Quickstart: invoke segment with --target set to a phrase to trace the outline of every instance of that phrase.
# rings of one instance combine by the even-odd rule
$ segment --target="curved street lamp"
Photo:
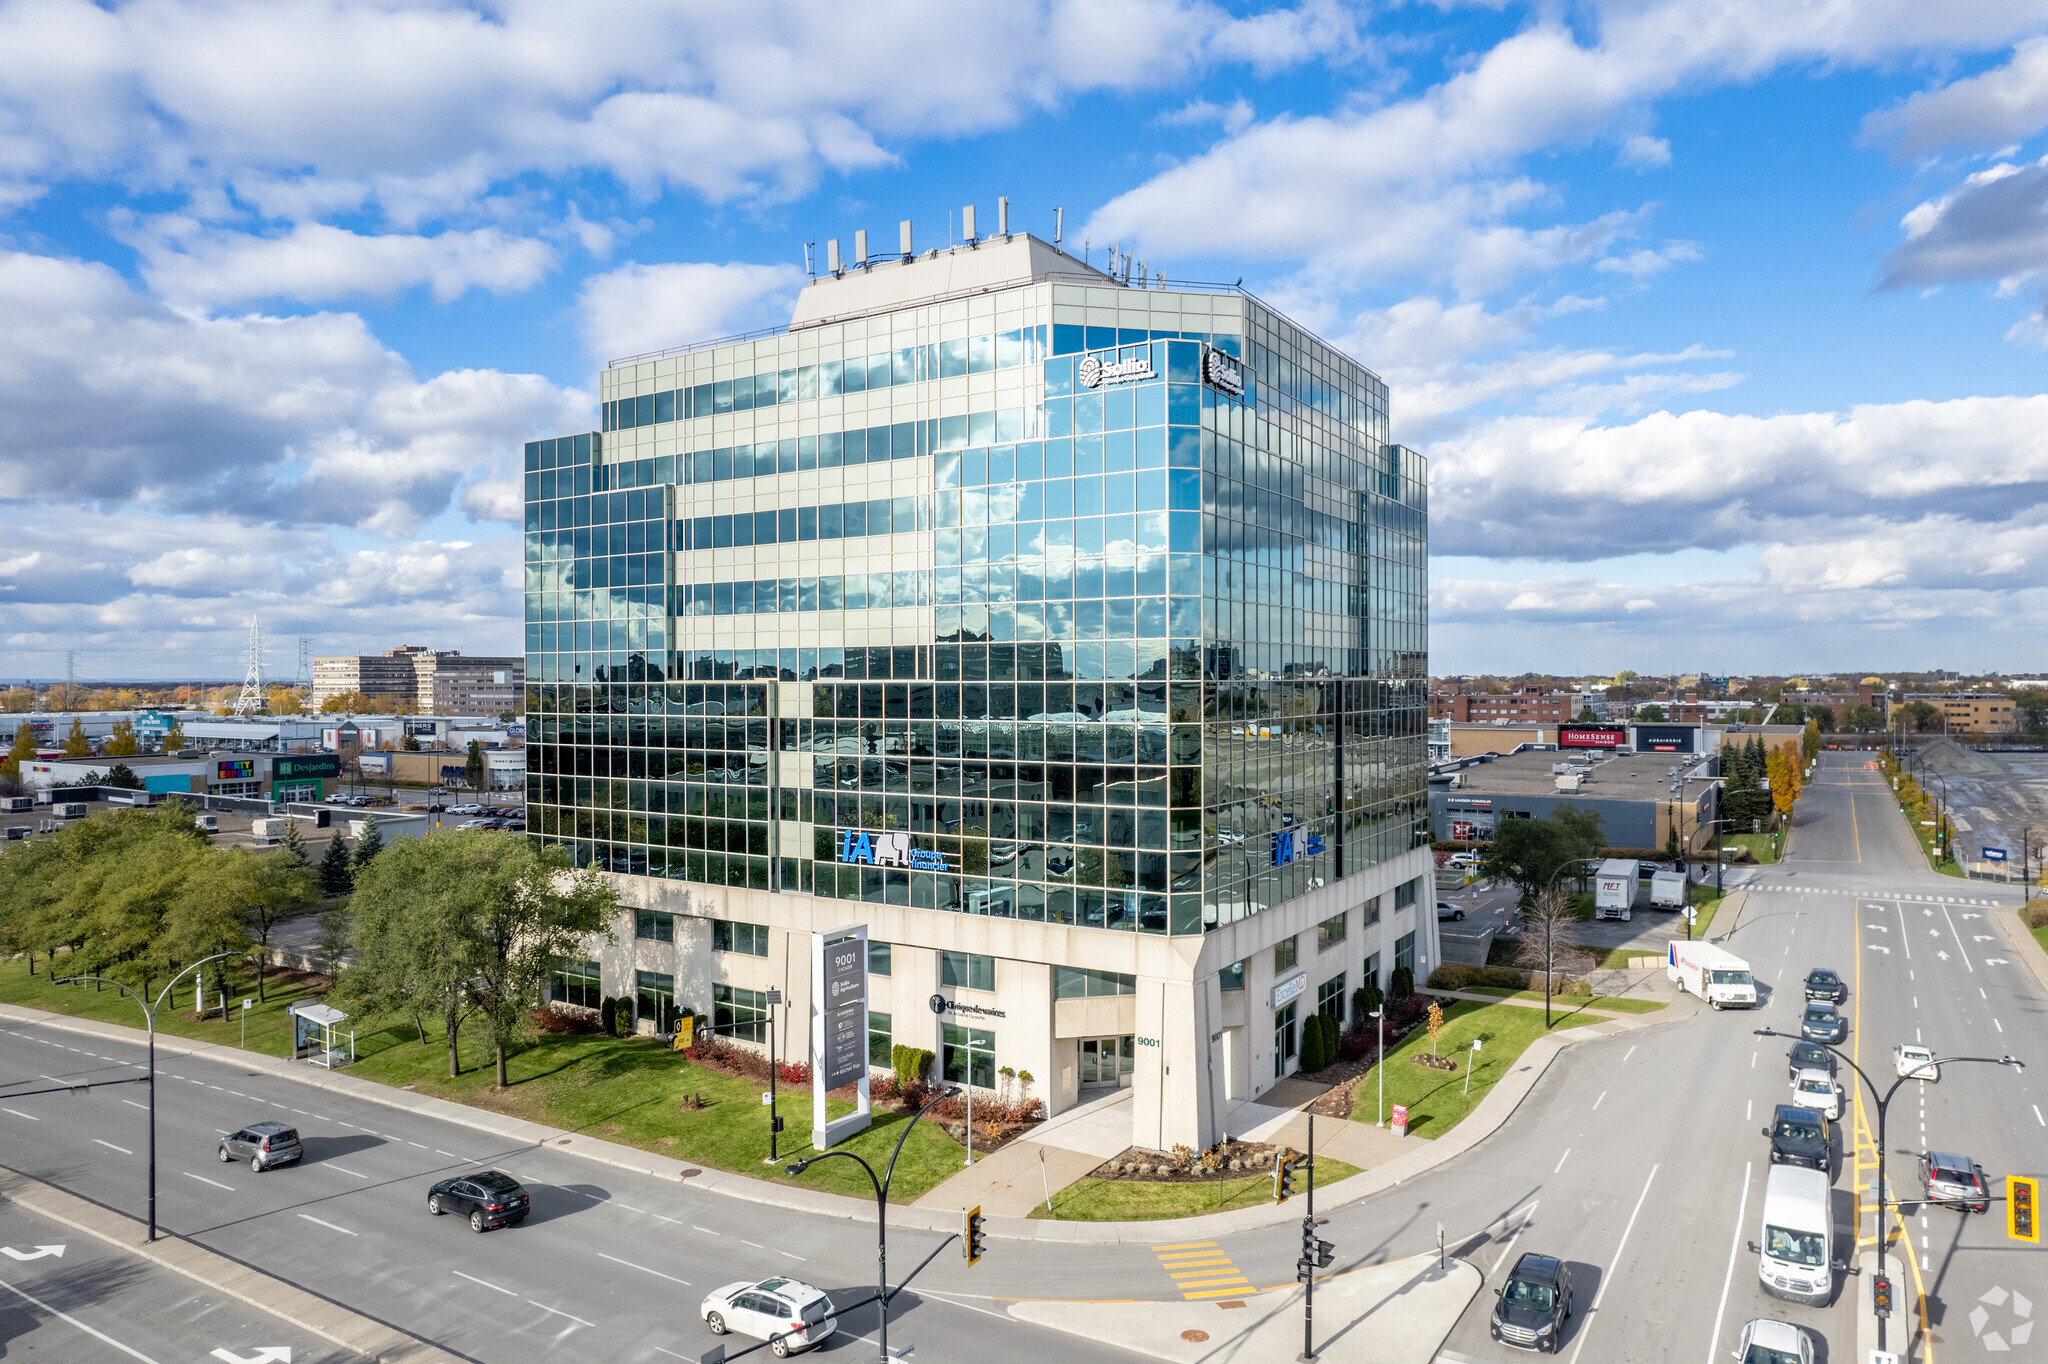
[[[1889,1184],[1885,1171],[1885,1137],[1888,1106],[1898,1089],[1922,1067],[1902,1075],[1879,1097],[1874,1081],[1854,1060],[1830,1044],[1818,1043],[1849,1066],[1866,1085],[1878,1110],[1877,1153],[1878,1196],[1877,1201],[1877,1220],[1878,1274],[1882,1278],[1888,1249],[1885,1228],[1885,1216]],[[2009,1054],[1997,1058],[1965,1056],[1936,1058],[1925,1065],[1935,1067],[1965,1063],[1981,1063],[2008,1066],[2024,1071],[2024,1063]],[[1755,1035],[1798,1041],[1811,1039],[1769,1028],[1753,1029]],[[1877,1350],[1886,1349],[1884,1316],[1877,1319]]]
[[[879,1336],[882,1364],[889,1364],[887,1339],[889,1299],[886,1268],[886,1224],[887,1194],[901,1149],[917,1122],[941,1102],[961,1094],[960,1087],[950,1087],[943,1090],[916,1113],[899,1136],[885,1173],[879,1177],[866,1159],[850,1151],[834,1149],[789,1165],[785,1168],[790,1176],[801,1175],[807,1168],[825,1159],[838,1157],[853,1160],[865,1171],[875,1189],[878,1208],[878,1286],[876,1298],[879,1315]]]
[[[144,1012],[148,1031],[148,1163],[147,1186],[148,1223],[147,1240],[152,1243],[157,1239],[156,1116],[155,1018],[165,999],[184,977],[212,962],[231,957],[245,957],[246,952],[228,951],[204,958],[185,968],[159,991],[153,1005],[145,1000],[141,994],[117,979],[88,975],[49,979],[52,985],[93,982],[113,985],[133,999]]]

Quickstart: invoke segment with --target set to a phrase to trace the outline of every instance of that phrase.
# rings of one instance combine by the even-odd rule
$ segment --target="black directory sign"
[[[825,947],[825,989],[824,1007],[829,1011],[866,1000],[866,983],[867,946],[864,941],[856,938],[835,942],[828,941]]]
[[[862,1079],[867,1073],[868,1060],[866,992],[867,986],[867,944],[861,937],[828,942],[824,946],[824,991],[823,1086],[827,1091]]]

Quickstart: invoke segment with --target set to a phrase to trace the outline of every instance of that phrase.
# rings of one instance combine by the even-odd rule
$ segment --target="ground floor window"
[[[676,1010],[673,975],[643,971],[636,971],[636,1004],[638,1018],[651,1020],[658,1032],[672,1032],[675,1026]]]
[[[953,1083],[970,1083],[976,1087],[994,1089],[996,1076],[993,1032],[947,1024],[943,1031],[943,1073],[946,1080]]]
[[[1274,1013],[1274,1077],[1278,1078],[1287,1074],[1297,1053],[1296,1028],[1296,1004],[1291,1002]]]
[[[601,976],[599,963],[592,961],[572,962],[564,962],[563,968],[552,976],[551,1000],[596,1009],[602,1004]]]
[[[764,992],[719,984],[713,987],[713,1023],[721,1030],[720,1035],[764,1044],[767,1038],[767,1008]]]
[[[1407,968],[1412,975],[1415,965],[1415,933],[1412,931],[1397,938],[1395,946],[1394,965],[1395,970]]]
[[[1317,1013],[1332,1016],[1341,1027],[1346,1016],[1346,974],[1341,974],[1317,987]]]
[[[1384,983],[1381,979],[1380,960],[1379,954],[1375,953],[1366,959],[1362,975],[1362,983],[1384,989]]]
[[[892,1014],[869,1010],[869,1054],[871,1066],[886,1069],[893,1067]]]

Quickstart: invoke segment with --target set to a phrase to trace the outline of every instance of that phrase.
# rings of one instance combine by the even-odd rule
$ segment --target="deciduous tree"
[[[74,715],[68,732],[63,743],[62,752],[66,758],[78,758],[90,756],[92,752],[91,743],[83,728],[81,717]]]

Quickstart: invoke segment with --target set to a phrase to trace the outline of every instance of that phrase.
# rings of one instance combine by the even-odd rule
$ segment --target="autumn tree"
[[[358,690],[353,690],[334,694],[327,698],[320,707],[321,713],[331,714],[338,713],[348,714],[365,713],[373,713],[373,707],[369,698]]]
[[[65,738],[62,749],[64,756],[68,758],[77,758],[90,756],[92,752],[91,743],[83,728],[81,716],[73,715],[71,727]]]
[[[0,776],[12,783],[19,784],[21,763],[35,758],[38,750],[34,730],[25,721],[17,727],[12,745],[4,759],[0,759]]]
[[[108,756],[130,756],[139,753],[139,744],[132,721],[126,717],[114,722],[106,750]]]

